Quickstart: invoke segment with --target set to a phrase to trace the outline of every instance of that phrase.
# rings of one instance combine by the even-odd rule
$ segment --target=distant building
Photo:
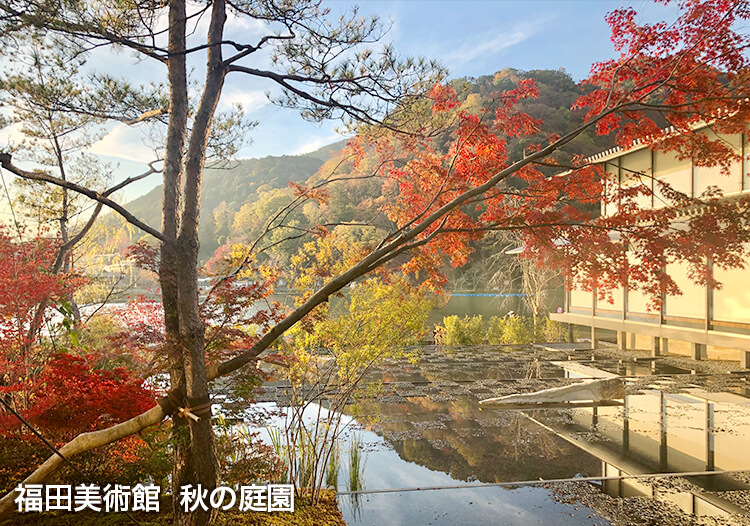
[[[666,270],[682,291],[682,296],[665,296],[661,312],[649,312],[647,306],[648,298],[639,291],[620,289],[613,294],[613,304],[598,300],[595,291],[587,292],[574,288],[567,292],[562,312],[550,314],[553,320],[592,328],[592,346],[596,345],[600,329],[616,331],[620,348],[651,349],[655,355],[667,353],[691,356],[696,359],[740,359],[744,368],[750,365],[750,269],[726,271],[716,268],[714,275],[723,286],[720,290],[697,286],[688,279],[686,265],[668,265]],[[641,207],[659,207],[662,203],[654,178],[666,181],[674,188],[696,198],[709,186],[718,186],[728,199],[750,191],[750,148],[747,144],[747,133],[721,137],[742,155],[743,161],[734,163],[730,176],[721,175],[719,168],[695,167],[690,160],[680,161],[673,155],[653,151],[643,146],[624,151],[618,148],[594,156],[590,160],[602,164],[609,185],[647,184],[652,188],[653,195],[639,197]],[[603,204],[602,214],[609,213]],[[646,174],[637,178],[636,173]],[[705,133],[714,134],[707,129]]]

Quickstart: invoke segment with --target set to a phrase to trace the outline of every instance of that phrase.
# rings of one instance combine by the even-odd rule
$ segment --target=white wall
[[[576,288],[570,291],[570,306],[575,307],[591,309],[592,307],[592,300],[593,296],[591,291],[584,291]]]
[[[627,185],[640,185],[648,192],[644,195],[639,195],[635,202],[642,208],[650,208],[652,205],[652,197],[650,193],[653,187],[652,175],[652,155],[650,150],[645,148],[622,156],[622,184]]]
[[[721,189],[724,195],[739,193],[742,189],[742,163],[738,161],[731,164],[729,175],[722,175],[719,167],[710,167],[694,166],[694,196],[698,197],[710,186],[715,186]],[[739,134],[728,136],[718,135],[712,131],[707,130],[703,132],[711,140],[720,140],[724,144],[729,147],[739,156],[742,150],[742,136]]]
[[[654,157],[654,169],[655,177],[669,184],[674,189],[690,196],[692,192],[692,163],[689,159],[685,160],[679,160],[674,154],[670,153],[655,152]],[[666,203],[662,193],[657,185],[655,192],[654,204],[655,208],[662,208]]]
[[[705,319],[706,309],[706,293],[705,288],[694,284],[692,280],[688,277],[688,266],[683,263],[675,263],[667,265],[666,272],[676,283],[683,293],[679,296],[667,296],[665,314],[670,316],[674,316]]]
[[[614,161],[604,163],[605,178],[604,185],[604,189],[605,195],[610,195],[613,190],[612,189],[619,185],[619,168],[617,159],[612,160]],[[603,201],[602,204],[601,211],[602,215],[613,214],[616,212],[616,205],[613,203],[608,203]]]
[[[715,279],[722,283],[722,290],[714,290],[713,316],[714,320],[745,323],[750,323],[750,268],[742,269],[723,270],[719,268],[714,268]]]

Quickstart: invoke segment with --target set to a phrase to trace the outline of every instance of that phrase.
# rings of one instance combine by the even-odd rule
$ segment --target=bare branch
[[[50,183],[59,186],[86,196],[93,200],[107,206],[122,216],[125,220],[161,241],[166,241],[164,235],[159,231],[151,227],[137,218],[122,206],[106,197],[113,192],[108,191],[101,193],[96,191],[42,172],[32,172],[23,170],[12,164],[10,154],[2,153],[0,156],[0,166],[19,177],[26,179]],[[130,179],[127,183],[140,179],[156,171],[152,169],[145,174]],[[117,186],[121,187],[125,185],[123,184]]]
[[[128,125],[133,125],[153,118],[159,116],[169,113],[169,110],[166,108],[158,108],[153,110],[147,111],[137,117],[133,119],[115,118]]]

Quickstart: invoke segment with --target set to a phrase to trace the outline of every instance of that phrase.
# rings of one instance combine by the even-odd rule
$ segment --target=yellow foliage
[[[408,346],[418,343],[422,337],[427,316],[435,301],[423,291],[411,285],[402,277],[386,280],[377,276],[356,284],[336,305],[331,307],[327,317],[318,321],[308,330],[298,328],[293,330],[288,341],[290,350],[295,355],[294,377],[310,381],[311,377],[328,373],[330,367],[335,368],[335,381],[340,385],[351,385],[357,383],[364,371],[381,360],[390,357],[402,356]]]

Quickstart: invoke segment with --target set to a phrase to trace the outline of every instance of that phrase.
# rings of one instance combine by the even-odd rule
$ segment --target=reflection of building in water
[[[668,385],[657,385],[661,380],[656,380],[653,388],[625,397],[623,406],[585,408],[572,411],[570,420],[562,424],[558,419],[541,416],[536,419],[559,435],[602,461],[602,475],[615,477],[651,473],[676,473],[714,471],[750,470],[750,457],[746,454],[750,446],[750,399],[733,393],[712,393],[694,387],[678,393],[664,392]],[[729,501],[714,494],[683,490],[659,490],[645,479],[625,479],[604,481],[603,489],[612,496],[652,496],[675,503],[686,512],[698,515],[723,515],[748,512]],[[750,488],[729,475],[685,476],[687,480],[708,491],[717,492]]]
[[[750,358],[750,291],[747,287],[750,275],[747,270],[733,270],[713,269],[715,278],[724,285],[721,289],[699,287],[689,279],[687,265],[669,264],[665,269],[682,291],[682,296],[667,296],[660,312],[650,312],[647,307],[649,298],[639,291],[624,288],[613,292],[613,304],[598,299],[596,293],[573,289],[566,296],[563,312],[551,314],[551,319],[592,328],[592,344],[596,344],[599,329],[616,330],[621,348],[652,349],[655,354],[667,352],[692,356],[696,359],[708,358],[741,360],[746,367]],[[594,157],[591,161],[601,164],[607,176],[607,187],[645,185],[653,194],[639,197],[639,206],[646,208],[664,206],[665,201],[653,179],[661,180],[691,197],[698,197],[710,186],[718,186],[729,200],[750,191],[750,162],[748,158],[747,133],[720,137],[739,154],[744,155],[744,161],[732,164],[729,176],[719,174],[721,169],[694,166],[690,159],[680,161],[672,154],[652,151],[642,145],[625,152],[615,149]],[[714,140],[717,136],[707,129],[706,134]],[[613,213],[603,206],[602,214]]]

